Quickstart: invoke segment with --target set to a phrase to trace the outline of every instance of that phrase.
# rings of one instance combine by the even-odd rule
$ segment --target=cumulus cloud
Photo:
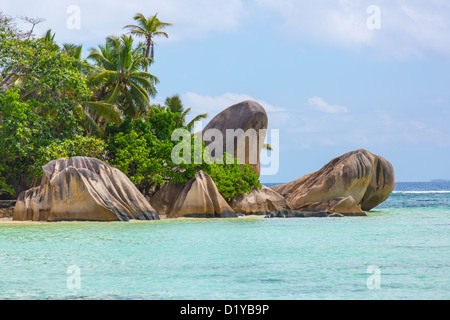
[[[308,42],[324,46],[337,46],[354,49],[365,48],[378,55],[400,58],[425,55],[430,51],[450,56],[450,2],[446,0],[376,0],[322,0],[318,1],[298,0],[255,0],[251,1],[235,0],[128,0],[125,5],[119,0],[100,0],[96,1],[84,0],[44,0],[38,1],[19,0],[2,3],[2,9],[6,14],[45,18],[46,22],[37,26],[36,30],[38,34],[43,34],[49,27],[56,31],[58,42],[97,43],[112,34],[120,34],[124,25],[131,23],[135,13],[140,12],[150,15],[158,12],[161,20],[173,23],[169,39],[160,39],[159,42],[183,40],[210,35],[219,32],[230,32],[238,30],[263,10],[273,16],[281,17],[280,33],[291,41]],[[66,23],[69,16],[66,9],[72,5],[79,6],[81,14],[81,30],[71,30],[67,28]],[[368,8],[375,5],[380,9],[381,29],[371,30],[367,26],[367,21],[372,18]],[[274,27],[277,18],[267,22],[267,27]]]
[[[336,43],[348,45],[370,43],[374,34],[366,27],[366,7],[361,6],[361,1],[337,1],[333,0],[317,1],[312,2],[310,1],[285,0],[276,1],[266,0],[255,0],[258,5],[268,9],[277,13],[282,17],[283,31],[290,37],[298,38],[329,43]]]
[[[247,100],[253,100],[258,102],[265,108],[267,112],[277,112],[284,111],[284,109],[279,107],[274,106],[264,101],[258,100],[247,94],[226,93],[220,96],[213,97],[209,96],[204,96],[197,93],[192,92],[188,92],[183,95],[183,100],[197,110],[203,112],[219,112],[228,107],[234,104]]]
[[[431,146],[441,148],[448,148],[450,144],[450,136],[444,124],[437,124],[434,118],[419,121],[413,117],[407,117],[403,115],[396,115],[384,110],[375,110],[365,114],[357,113],[328,114],[324,113],[319,115],[308,114],[294,119],[287,123],[280,135],[285,139],[284,143],[289,146],[294,145],[302,149],[318,147],[337,146],[351,148],[360,148],[413,147]]]
[[[308,105],[321,112],[334,114],[337,113],[347,113],[348,109],[347,108],[343,106],[330,104],[326,102],[321,98],[316,96],[309,99],[308,100]]]
[[[430,51],[450,56],[450,7],[450,2],[443,0],[434,0],[426,1],[416,0],[404,1],[380,0],[376,1],[370,0],[342,0],[338,1],[332,0],[311,1],[287,0],[274,1],[268,0],[255,0],[259,6],[275,12],[282,18],[282,31],[289,39],[304,40],[327,46],[334,45],[350,48],[370,48],[373,52],[383,56],[401,58],[413,56],[422,56]],[[374,5],[380,9],[380,29],[371,30],[367,25],[367,21],[372,19],[372,13],[368,8]]]
[[[181,39],[204,36],[213,32],[228,32],[235,29],[239,26],[244,10],[241,0],[218,0],[214,1],[202,0],[144,0],[129,0],[125,2],[117,0],[100,0],[96,1],[84,0],[44,0],[38,1],[19,0],[2,3],[2,11],[13,16],[43,17],[47,21],[37,26],[36,33],[41,34],[50,28],[57,33],[57,41],[66,42],[81,42],[85,43],[102,41],[106,36],[123,33],[122,27],[133,22],[133,17],[138,11],[148,16],[157,13],[162,21],[173,23],[173,27],[170,28],[170,36],[168,40],[163,39],[159,41],[175,41]],[[80,29],[69,30],[66,25],[69,14],[66,9],[72,5],[80,7],[81,21]]]
[[[247,94],[227,93],[215,97],[203,95],[192,92],[187,92],[181,96],[184,106],[192,108],[192,115],[195,115],[203,113],[208,113],[209,117],[204,122],[205,124],[217,114],[228,107],[240,102],[247,100],[254,100],[261,104],[265,109],[269,116],[269,122],[272,127],[280,127],[289,117],[289,115],[284,108],[279,107],[262,100],[256,99]]]

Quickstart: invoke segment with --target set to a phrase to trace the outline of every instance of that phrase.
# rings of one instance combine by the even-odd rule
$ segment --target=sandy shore
[[[154,220],[150,221],[146,220],[131,220],[127,222],[144,223],[156,223],[159,221],[213,221],[228,220],[232,221],[237,219],[240,220],[255,220],[264,219],[264,215],[250,215],[242,217],[234,218],[178,218],[172,219],[164,217],[160,217],[160,220]],[[34,221],[17,221],[10,218],[0,218],[0,225],[24,224],[37,224],[58,223],[56,222]],[[60,221],[62,222],[69,223],[74,222],[72,223],[92,222],[105,223],[109,222],[91,221]],[[120,221],[113,221],[114,224]]]

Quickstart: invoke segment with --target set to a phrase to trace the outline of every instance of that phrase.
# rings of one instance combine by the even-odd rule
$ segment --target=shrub
[[[42,175],[42,171],[41,167],[50,161],[56,159],[64,158],[68,159],[77,156],[82,156],[96,158],[103,160],[106,146],[106,142],[99,138],[91,137],[76,136],[72,139],[56,140],[47,146],[39,148],[37,159],[34,168],[34,175],[38,180]]]
[[[229,201],[235,196],[242,194],[250,193],[254,189],[261,189],[262,186],[257,175],[253,170],[252,166],[247,164],[239,164],[237,159],[233,159],[235,161],[231,164],[225,162],[220,164],[213,163],[209,166],[209,170],[207,172],[214,181],[219,191],[226,200]],[[226,158],[231,156],[225,154]]]

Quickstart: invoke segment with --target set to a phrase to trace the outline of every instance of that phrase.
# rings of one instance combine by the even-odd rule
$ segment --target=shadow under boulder
[[[353,214],[349,213],[345,214],[344,213],[322,212],[318,211],[318,212],[301,211],[295,210],[279,210],[270,213],[265,216],[265,218],[312,218],[341,217],[362,216],[366,216],[366,214]]]

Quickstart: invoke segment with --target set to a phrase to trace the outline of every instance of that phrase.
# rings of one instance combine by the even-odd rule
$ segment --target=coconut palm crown
[[[137,13],[133,19],[138,23],[135,25],[128,25],[123,28],[128,29],[132,35],[145,38],[145,57],[151,59],[149,62],[151,63],[154,58],[154,44],[153,38],[162,36],[168,39],[168,34],[162,30],[165,28],[173,24],[162,22],[158,19],[156,14],[147,18],[141,13]],[[148,71],[148,64],[145,70]]]
[[[139,118],[146,116],[150,108],[149,98],[156,95],[155,85],[159,82],[155,76],[142,70],[147,64],[149,59],[142,55],[142,46],[133,47],[133,40],[132,36],[123,35],[120,37],[112,36],[107,38],[105,45],[91,50],[88,59],[93,60],[96,65],[96,69],[90,78],[90,82],[95,88],[94,92],[97,101],[103,101],[114,104],[124,117]]]

